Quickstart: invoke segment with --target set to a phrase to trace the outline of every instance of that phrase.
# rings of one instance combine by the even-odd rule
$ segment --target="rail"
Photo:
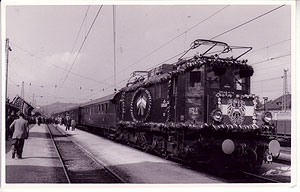
[[[49,128],[47,124],[46,126],[48,131],[52,142],[58,155],[60,162],[61,162],[64,173],[69,184],[71,184],[70,178],[68,173],[67,170],[66,166],[63,161],[61,154],[58,149],[58,148],[54,140],[52,133]]]
[[[91,160],[97,164],[102,167],[119,181],[121,182],[119,183],[127,183],[126,180],[121,177],[113,170],[107,166],[106,166],[104,162],[103,162],[97,158],[82,146],[68,135],[64,133],[58,128],[56,128],[57,130],[58,131],[65,136],[73,143],[82,151],[84,152],[84,154],[88,156]]]

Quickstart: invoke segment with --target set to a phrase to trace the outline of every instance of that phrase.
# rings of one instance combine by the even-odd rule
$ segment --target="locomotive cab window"
[[[211,72],[207,72],[207,86],[210,88],[220,88],[220,76],[217,76],[214,71],[209,71]]]
[[[201,71],[191,71],[190,74],[189,83],[190,87],[197,87],[201,86]]]
[[[246,77],[240,77],[239,71],[237,70],[238,71],[233,71],[233,78],[234,86],[236,90],[243,90],[243,91],[247,90],[246,81]]]

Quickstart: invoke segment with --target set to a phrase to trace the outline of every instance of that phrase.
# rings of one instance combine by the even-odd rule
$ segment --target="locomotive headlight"
[[[227,153],[227,155],[232,153],[234,151],[235,147],[235,144],[234,143],[231,139],[227,139],[223,141],[222,146],[222,150],[226,155]]]
[[[212,111],[211,116],[213,120],[217,122],[221,122],[222,120],[222,111],[220,109],[216,109]]]
[[[273,140],[271,141],[270,141],[268,145],[269,151],[274,158],[277,158],[280,154],[280,144],[277,140]]]
[[[270,124],[271,120],[272,120],[272,116],[271,112],[265,112],[262,117],[263,122],[266,124]]]

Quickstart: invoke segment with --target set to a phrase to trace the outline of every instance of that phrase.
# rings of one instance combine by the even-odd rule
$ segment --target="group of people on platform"
[[[66,131],[70,130],[71,127],[73,132],[75,129],[76,123],[74,119],[72,119],[68,116],[67,115],[66,122],[66,130],[65,128]]]
[[[6,140],[7,142],[11,136],[12,140],[11,147],[12,155],[13,160],[16,156],[18,159],[22,159],[23,147],[24,147],[25,139],[28,139],[29,135],[29,124],[31,123],[35,123],[39,126],[43,123],[53,123],[53,122],[57,124],[57,123],[58,122],[51,118],[36,117],[35,121],[31,121],[31,116],[29,120],[26,120],[24,113],[18,113],[20,114],[16,115],[13,113],[7,116],[6,121]],[[68,115],[64,124],[65,124],[66,128],[66,131],[70,130],[70,127],[72,127],[72,131],[76,130],[75,129],[76,123],[74,119],[71,119]]]
[[[54,120],[55,125],[56,124],[65,125],[66,129],[65,127],[65,131],[71,130],[70,129],[71,127],[73,132],[75,130],[76,122],[74,119],[70,118],[70,116],[66,116],[66,118],[62,117],[58,116],[60,117],[56,117]]]

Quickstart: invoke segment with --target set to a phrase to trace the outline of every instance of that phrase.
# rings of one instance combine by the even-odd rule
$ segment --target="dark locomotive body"
[[[257,98],[250,93],[250,78],[253,74],[253,68],[242,61],[231,58],[221,58],[217,56],[206,56],[198,54],[188,59],[181,59],[175,64],[165,64],[153,70],[149,71],[147,75],[139,77],[115,94],[89,102],[69,111],[69,115],[76,120],[78,125],[90,128],[121,142],[138,147],[146,151],[152,151],[164,157],[180,158],[190,162],[209,162],[218,168],[227,168],[236,167],[243,169],[257,170],[266,158],[270,161],[271,157],[279,154],[278,143],[274,140],[270,144],[264,133],[273,135],[275,128],[270,124],[269,116],[263,117],[264,121],[260,121],[256,111]],[[204,42],[209,44],[213,41],[201,40],[193,45]],[[212,42],[221,45],[228,49],[227,43]]]

